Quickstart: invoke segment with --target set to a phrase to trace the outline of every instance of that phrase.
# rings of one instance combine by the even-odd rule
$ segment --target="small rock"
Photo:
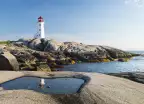
[[[52,88],[49,86],[47,86],[47,88]]]

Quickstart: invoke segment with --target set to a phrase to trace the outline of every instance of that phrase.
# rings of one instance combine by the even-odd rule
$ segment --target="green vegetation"
[[[110,62],[110,60],[106,58],[102,59],[98,59],[90,60],[88,61],[93,63],[96,62]]]
[[[94,63],[97,62],[101,62],[97,59],[93,60],[89,60],[88,62]]]
[[[106,59],[102,59],[102,62],[110,62],[110,60],[105,58]]]
[[[10,40],[6,41],[0,41],[0,44],[7,44],[8,45],[12,43],[12,41],[8,41]]]

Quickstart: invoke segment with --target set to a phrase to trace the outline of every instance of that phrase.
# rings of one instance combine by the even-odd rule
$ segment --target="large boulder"
[[[112,58],[128,58],[132,57],[132,54],[128,52],[120,50],[121,49],[118,49],[106,46],[100,46],[103,47],[105,49]]]
[[[39,51],[49,52],[51,54],[47,55],[46,55],[48,60],[50,60],[50,61],[54,59],[60,61],[58,60],[63,60],[67,57],[69,57],[74,60],[76,61],[97,62],[104,62],[110,60],[112,61],[117,58],[129,58],[133,56],[135,56],[128,52],[127,52],[114,48],[106,46],[94,45],[88,45],[76,42],[59,42],[52,39],[51,40],[45,39],[30,39],[32,40],[28,40],[28,44],[27,46],[32,49]],[[62,52],[66,55],[60,54],[56,54],[56,52]],[[26,40],[22,40],[20,41],[26,42]],[[40,56],[42,56],[41,54]]]
[[[19,42],[23,42],[24,45],[28,46],[28,45],[31,41],[33,39],[28,39],[22,38],[17,41]]]
[[[36,50],[40,50],[41,46],[41,40],[39,39],[33,39],[33,41],[32,39],[28,45],[29,47]]]
[[[46,71],[51,72],[51,70],[47,63],[45,62],[39,62],[39,65],[37,62],[37,71]]]
[[[8,52],[4,52],[4,54],[0,54],[0,70],[11,70],[18,71],[19,69],[19,65],[17,60],[12,54]]]
[[[19,48],[17,47],[23,48],[27,48],[27,46],[23,43],[25,42],[12,42],[14,43],[10,44],[11,46],[15,47]]]
[[[45,51],[56,51],[60,50],[61,47],[62,49],[63,43],[62,42],[58,42],[52,39],[50,40],[49,41],[48,39],[47,44],[44,50]]]
[[[33,39],[30,41],[29,42],[27,46],[33,49],[40,51],[57,51],[62,49],[62,47],[60,47],[64,45],[63,44],[62,42],[58,42],[52,39],[50,40],[46,39],[42,39],[36,38],[38,39]]]
[[[12,54],[17,58],[18,62],[23,63],[25,63],[27,60],[27,62],[31,62],[32,60],[32,62],[36,60],[37,60],[31,53],[26,50],[25,50],[13,49],[15,50],[10,50],[11,54]]]
[[[10,51],[17,59],[20,65],[20,70],[36,71],[51,71],[51,70],[48,65],[47,63],[47,59],[49,54],[48,53],[46,54],[45,52],[41,52],[29,50],[25,49],[26,50],[19,49],[15,50],[17,49],[13,50],[10,50]]]
[[[21,71],[22,70],[33,71],[46,71],[50,72],[51,70],[47,63],[45,62],[24,62],[26,63],[22,63],[20,66]]]

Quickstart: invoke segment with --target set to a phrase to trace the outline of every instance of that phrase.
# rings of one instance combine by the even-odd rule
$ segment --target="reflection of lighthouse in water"
[[[40,16],[38,19],[38,30],[35,36],[33,37],[36,38],[45,38],[44,25],[44,21],[42,17]]]

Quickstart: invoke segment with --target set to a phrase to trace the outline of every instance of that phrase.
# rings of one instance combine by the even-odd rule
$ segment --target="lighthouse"
[[[35,34],[34,38],[45,38],[44,25],[44,21],[43,17],[40,16],[38,19],[38,27],[37,25],[38,29],[36,35]]]

